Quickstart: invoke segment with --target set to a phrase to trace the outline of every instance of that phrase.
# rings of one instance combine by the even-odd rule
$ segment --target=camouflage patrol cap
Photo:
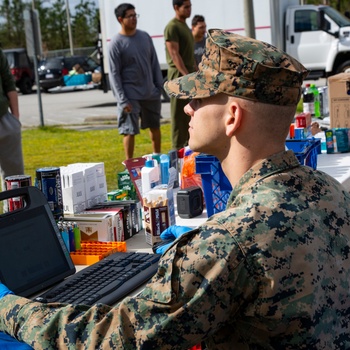
[[[205,98],[219,93],[223,93],[242,98],[277,105],[296,105],[300,99],[302,83],[308,72],[304,66],[291,56],[271,45],[257,40],[217,29],[209,29],[205,50],[198,71],[165,83],[165,88],[169,95],[181,99],[188,99]]]

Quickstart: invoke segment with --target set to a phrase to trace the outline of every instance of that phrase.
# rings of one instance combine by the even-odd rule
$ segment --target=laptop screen
[[[43,205],[33,205],[17,212],[11,213],[0,219],[0,281],[16,294],[26,297],[30,296],[47,288],[60,281],[66,277],[75,273],[75,268],[62,239],[59,230],[47,204]]]

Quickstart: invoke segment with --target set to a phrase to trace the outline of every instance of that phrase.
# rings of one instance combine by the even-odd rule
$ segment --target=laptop
[[[64,243],[45,196],[40,190],[35,187],[31,186],[5,191],[0,193],[0,200],[2,201],[8,198],[20,197],[24,198],[25,206],[14,211],[5,213],[0,216],[0,281],[17,295],[25,297],[30,297],[47,289],[65,278],[74,274],[76,270],[69,253]]]
[[[22,197],[25,203],[24,207],[11,212],[0,215],[0,281],[17,295],[43,302],[60,302],[91,305],[100,302],[111,306],[147,282],[158,269],[159,254],[126,252],[126,253],[117,252],[82,270],[77,273],[67,248],[62,238],[57,225],[44,194],[35,187],[31,186],[0,192],[0,201],[15,197]]]

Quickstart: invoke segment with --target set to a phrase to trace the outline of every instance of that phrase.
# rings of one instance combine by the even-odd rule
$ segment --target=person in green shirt
[[[175,17],[171,19],[165,28],[164,33],[166,48],[166,56],[168,67],[168,72],[167,79],[171,80],[195,71],[194,44],[193,36],[191,30],[186,23],[186,19],[191,16],[191,0],[173,0],[173,5],[175,12]],[[170,109],[172,128],[172,147],[179,150],[188,144],[189,135],[188,130],[190,118],[183,111],[186,102],[170,97],[170,103],[171,107]]]

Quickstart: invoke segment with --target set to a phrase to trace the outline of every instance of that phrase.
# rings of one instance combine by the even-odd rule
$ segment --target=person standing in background
[[[201,62],[202,56],[205,50],[206,36],[206,24],[204,16],[200,15],[195,15],[192,19],[192,32],[194,39],[194,54],[197,67],[198,67],[199,63]]]
[[[175,11],[175,17],[169,22],[165,28],[164,33],[166,48],[166,58],[168,65],[168,81],[195,71],[194,46],[194,40],[191,30],[186,23],[186,19],[191,16],[191,0],[173,0],[173,7]],[[190,117],[184,113],[185,101],[179,100],[172,97],[170,99],[172,131],[172,147],[179,150],[188,144],[189,135],[188,130]]]
[[[141,129],[149,128],[153,151],[155,153],[161,153],[161,133],[160,129],[161,107],[161,92],[163,80],[156,52],[151,37],[145,32],[137,29],[137,16],[134,5],[127,3],[122,3],[115,10],[115,15],[121,26],[121,30],[112,40],[109,46],[110,81],[112,90],[117,101],[117,106],[118,128],[120,134],[124,136],[123,142],[126,159],[133,158],[135,143],[135,135],[140,133],[140,118],[141,120]]]
[[[19,120],[20,115],[19,111],[18,96],[14,80],[12,75],[5,55],[0,48],[0,130],[0,157],[1,179],[2,190],[5,191],[5,177],[13,175],[23,175],[24,171],[24,166],[22,150],[21,128],[21,124]]]
[[[350,349],[350,194],[341,184],[329,175],[300,164],[292,150],[285,151],[285,141],[301,95],[303,81],[309,73],[302,64],[272,45],[218,29],[210,29],[203,60],[197,72],[166,83],[165,89],[169,95],[189,101],[184,110],[191,116],[189,144],[192,150],[216,156],[232,186],[232,192],[225,210],[212,216],[196,229],[173,225],[164,230],[160,238],[177,238],[164,252],[158,263],[158,270],[140,294],[124,298],[118,305],[112,307],[99,303],[90,307],[63,303],[39,303],[15,295],[4,285],[0,283],[0,331],[39,349],[162,349],[180,350],[189,349],[203,341],[206,349],[345,350]]]

